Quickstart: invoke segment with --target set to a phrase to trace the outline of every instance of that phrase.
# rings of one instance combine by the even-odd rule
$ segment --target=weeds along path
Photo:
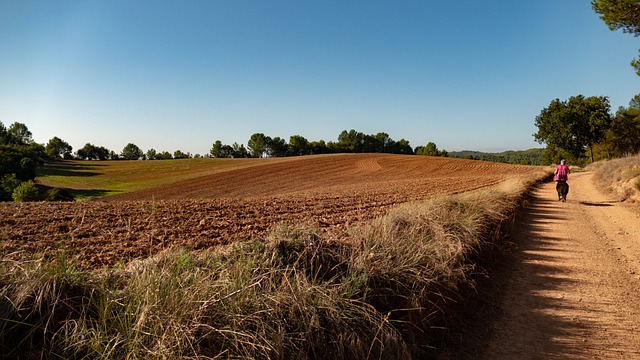
[[[531,202],[517,220],[513,236],[515,259],[511,261],[503,282],[499,287],[502,294],[496,304],[497,319],[490,326],[489,339],[481,358],[494,359],[640,359],[640,215],[623,204],[612,201],[598,191],[592,183],[590,172],[570,175],[570,192],[566,203],[558,202],[554,184],[548,183],[537,189]]]
[[[306,224],[319,228],[328,239],[346,238],[353,224],[369,221],[385,213],[398,204],[424,199],[436,194],[457,194],[495,185],[510,177],[535,173],[540,168],[449,158],[380,154],[341,154],[335,155],[296,157],[276,161],[268,159],[258,164],[252,159],[237,159],[237,165],[210,160],[209,169],[199,162],[193,164],[183,163],[184,168],[193,167],[201,177],[182,169],[185,173],[167,180],[158,175],[168,165],[152,162],[107,163],[102,166],[113,170],[100,170],[106,174],[90,173],[97,187],[101,179],[123,181],[126,168],[132,171],[132,182],[152,182],[142,190],[82,203],[0,203],[0,261],[55,259],[59,255],[72,258],[77,265],[86,268],[109,266],[151,256],[173,246],[198,250],[242,240],[265,238],[279,224]],[[86,163],[63,163],[72,168],[64,170],[71,174]],[[251,160],[251,166],[244,164],[244,160]]]

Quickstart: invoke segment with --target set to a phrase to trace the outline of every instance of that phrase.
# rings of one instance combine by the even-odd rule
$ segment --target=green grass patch
[[[117,194],[154,188],[194,178],[237,169],[261,165],[280,160],[281,159],[217,159],[201,158],[198,159],[164,160],[142,161],[56,161],[47,163],[38,170],[36,181],[44,186],[70,189],[78,200],[87,200]]]

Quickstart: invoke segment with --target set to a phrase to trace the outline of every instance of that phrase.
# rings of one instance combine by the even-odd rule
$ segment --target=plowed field
[[[0,203],[0,251],[4,259],[29,259],[52,258],[62,250],[84,267],[111,266],[118,262],[149,256],[169,247],[180,246],[199,249],[244,239],[263,237],[279,223],[307,223],[317,226],[329,236],[336,238],[344,236],[350,224],[371,219],[382,214],[395,205],[424,198],[437,193],[454,194],[494,185],[509,177],[530,173],[540,168],[456,159],[416,156],[364,154],[296,157],[273,161],[254,161],[255,166],[237,167],[149,189],[122,194],[88,202],[66,203]]]

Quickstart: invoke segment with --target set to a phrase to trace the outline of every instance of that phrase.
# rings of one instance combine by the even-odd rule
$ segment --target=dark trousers
[[[564,199],[566,199],[566,197],[569,191],[569,186],[567,182],[565,181],[557,181],[556,188],[559,198]]]

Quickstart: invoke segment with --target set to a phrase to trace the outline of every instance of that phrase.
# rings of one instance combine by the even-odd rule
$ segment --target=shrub
[[[17,178],[15,174],[8,174],[0,178],[0,201],[12,201],[12,195],[15,189],[19,186],[21,182]]]
[[[39,193],[35,183],[32,181],[23,182],[14,189],[12,196],[15,202],[20,202],[35,201],[39,200]]]
[[[25,181],[34,179],[36,176],[36,170],[38,166],[38,163],[29,157],[25,157],[20,160],[20,164],[19,168],[16,173],[19,180]]]
[[[74,201],[74,197],[68,189],[58,188],[53,188],[49,190],[48,189],[46,196],[46,201]]]

